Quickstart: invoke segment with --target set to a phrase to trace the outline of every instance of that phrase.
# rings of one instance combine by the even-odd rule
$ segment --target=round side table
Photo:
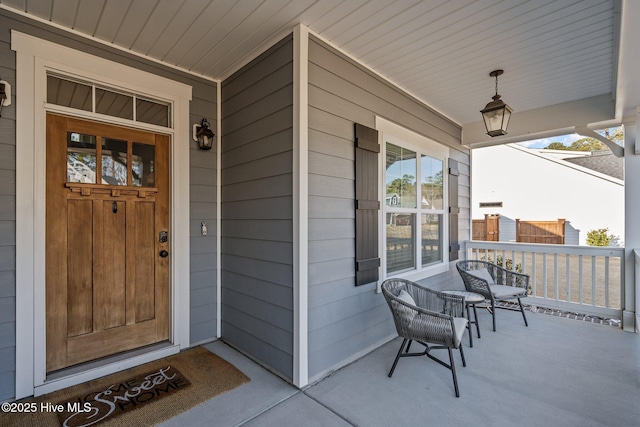
[[[476,325],[477,337],[480,338],[480,333],[477,314],[476,305],[485,301],[485,299],[482,295],[475,293],[466,291],[452,290],[442,291],[445,293],[456,295],[464,297],[466,309],[467,309],[467,316],[469,323],[468,327],[469,329],[469,333],[470,347],[473,347],[471,325],[474,324]],[[474,315],[472,320],[471,316],[471,308],[473,308]]]

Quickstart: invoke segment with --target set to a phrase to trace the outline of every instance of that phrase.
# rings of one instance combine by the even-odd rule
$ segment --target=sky
[[[543,148],[547,147],[550,143],[555,142],[560,142],[566,146],[570,146],[574,142],[579,139],[584,138],[583,136],[573,133],[574,134],[563,135],[554,137],[538,139],[518,143],[518,145],[523,146],[529,148]],[[610,132],[615,132],[618,128],[609,128]],[[605,131],[598,131],[597,132],[603,135]]]
[[[519,143],[517,144],[529,148],[543,148],[547,147],[550,143],[555,142],[561,142],[563,145],[568,146],[578,139],[583,138],[582,136],[574,133],[574,134],[553,137],[533,140]]]

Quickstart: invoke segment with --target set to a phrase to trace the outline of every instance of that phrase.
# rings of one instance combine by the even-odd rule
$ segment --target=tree
[[[387,185],[387,194],[391,194],[396,193],[401,199],[407,197],[411,197],[415,200],[416,189],[415,180],[415,176],[404,174],[402,178],[397,178]]]
[[[609,246],[611,243],[617,236],[608,233],[608,228],[603,228],[601,229],[596,229],[588,231],[586,241],[587,245],[592,246]]]
[[[566,150],[569,148],[560,142],[552,142],[546,147],[545,148],[545,149],[554,150]]]
[[[607,146],[598,140],[590,137],[584,137],[573,142],[570,146],[566,146],[560,142],[552,142],[544,149],[575,151],[584,151],[588,152],[606,150]],[[603,136],[619,145],[622,145],[624,140],[624,134],[621,127],[617,127],[615,128],[607,128],[602,131]]]

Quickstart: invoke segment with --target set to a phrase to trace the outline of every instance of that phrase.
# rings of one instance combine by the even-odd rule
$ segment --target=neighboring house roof
[[[572,157],[564,158],[563,160],[613,177],[622,180],[624,179],[624,159],[616,157],[608,150],[592,152],[590,156],[578,157]]]

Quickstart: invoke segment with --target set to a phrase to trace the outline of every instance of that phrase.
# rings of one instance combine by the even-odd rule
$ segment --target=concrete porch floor
[[[491,316],[486,310],[479,310],[482,339],[474,337],[472,349],[465,334],[464,347],[467,367],[463,368],[457,351],[455,355],[461,398],[455,398],[450,371],[425,357],[402,358],[392,378],[386,377],[401,341],[398,337],[301,392],[220,341],[204,346],[229,361],[251,378],[250,382],[164,422],[162,426],[394,426],[417,425],[448,426],[625,426],[640,425],[640,336],[616,328],[537,313],[526,312],[530,327],[526,328],[519,313],[500,310],[497,314],[497,332],[491,331]],[[433,354],[447,358],[446,350],[434,350]]]

